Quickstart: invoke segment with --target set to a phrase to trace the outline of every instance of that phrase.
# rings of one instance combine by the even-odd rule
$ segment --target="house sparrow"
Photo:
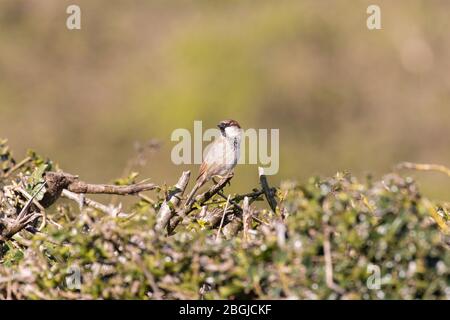
[[[186,206],[190,206],[192,204],[195,193],[209,180],[214,177],[219,177],[221,178],[231,174],[238,161],[240,154],[240,148],[242,129],[236,120],[223,120],[218,125],[221,133],[220,137],[216,139],[208,146],[202,163],[200,167],[199,174],[196,183],[186,201]]]

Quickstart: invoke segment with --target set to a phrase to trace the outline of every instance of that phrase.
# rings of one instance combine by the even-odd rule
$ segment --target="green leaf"
[[[39,192],[35,197],[38,201],[42,200],[43,197],[46,191],[45,187],[43,188],[39,191],[39,190],[44,182],[45,184],[45,180],[44,176],[46,171],[47,171],[48,165],[46,164],[41,164],[41,165],[37,167],[29,178],[28,180],[27,191],[29,194],[33,196],[36,192],[40,191]]]
[[[135,181],[139,174],[138,172],[131,172],[127,177],[123,178],[116,179],[114,182],[114,184],[119,185],[127,185],[134,184],[137,182]]]

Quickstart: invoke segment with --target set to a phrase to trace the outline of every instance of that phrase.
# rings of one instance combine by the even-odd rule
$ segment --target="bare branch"
[[[240,198],[237,198],[242,196],[238,196],[230,200],[230,203],[241,213],[243,213],[243,209],[235,200]],[[263,191],[259,191],[257,192],[251,193],[248,195],[255,195],[255,197],[252,197],[248,204],[250,204],[256,200],[259,196],[261,194],[263,194]],[[252,219],[261,224],[269,225],[267,222],[263,221],[252,214],[251,217]],[[219,191],[217,194],[225,199],[227,199],[227,197],[222,193],[224,192]]]
[[[29,200],[31,200],[34,205],[39,209],[42,217],[42,222],[38,230],[39,231],[43,230],[47,222],[47,215],[44,207],[40,204],[38,200],[36,200],[34,196],[33,198],[27,191],[22,188],[18,188],[17,190],[24,196]],[[41,188],[38,190],[41,190],[45,184],[43,184]]]
[[[188,184],[190,177],[190,171],[185,171],[180,178],[175,186],[174,190],[171,191],[162,205],[157,215],[157,220],[156,224],[155,229],[159,231],[164,230],[172,217],[175,213],[175,211],[178,206],[180,202],[180,198],[181,198]]]
[[[32,222],[39,217],[40,217],[40,214],[36,213],[32,213],[27,215],[21,219],[17,219],[10,221],[4,219],[3,223],[5,224],[5,228],[2,231],[0,235],[0,242],[4,242],[8,240],[14,236],[15,234],[19,232],[25,228]]]
[[[140,192],[152,190],[158,188],[157,184],[148,183],[136,184],[124,186],[113,185],[103,184],[89,184],[82,181],[75,181],[68,186],[67,189],[72,192],[76,193],[93,194],[106,194],[127,195],[131,195],[140,193]]]
[[[329,239],[329,235],[330,233],[328,225],[327,226],[324,222],[323,227],[323,238],[324,236],[323,245],[324,253],[325,267],[325,271],[326,283],[329,288],[343,295],[344,291],[344,290],[336,284],[334,283],[333,276],[333,267],[332,262],[331,247]]]
[[[21,211],[18,216],[18,219],[22,219],[26,214],[28,209],[31,205],[36,196],[37,196],[44,187],[45,185],[45,183],[43,183],[38,189],[35,193],[35,194],[30,197],[24,206],[21,210]]]
[[[228,182],[233,178],[233,174],[230,174],[222,179],[210,189],[204,193],[196,197],[195,201],[193,203],[182,210],[178,211],[177,214],[182,217],[184,217],[195,209],[193,206],[194,203],[198,203],[202,207],[204,203],[210,199],[225,187]]]
[[[7,178],[13,173],[31,161],[32,159],[31,157],[27,157],[21,161],[14,166],[5,173],[2,178]]]
[[[87,198],[80,194],[77,194],[67,190],[63,190],[62,192],[62,196],[66,198],[74,201],[78,203],[79,204],[85,205],[105,213],[108,215],[112,216],[125,217],[130,215],[128,213],[120,212],[120,209],[111,206],[107,206],[91,199]]]
[[[249,203],[249,198],[247,197],[244,198],[243,207],[243,217],[242,215],[243,223],[243,235],[244,241],[248,241],[249,240],[249,236],[248,232],[251,228],[252,214],[251,209]]]
[[[254,191],[252,192],[240,195],[240,194],[235,195],[235,196],[232,200],[236,202],[240,202],[240,201],[244,200],[245,197],[248,197],[253,201],[257,200],[264,192],[265,191],[261,190],[254,189]]]
[[[35,198],[44,187],[45,184],[42,184],[34,194],[30,198],[26,203],[16,218],[17,219],[11,220],[6,218],[2,221],[5,225],[5,229],[1,230],[0,237],[0,241],[4,242],[11,238],[15,234],[19,232],[28,226],[32,222],[36,219],[42,215],[36,212],[28,213],[28,211]]]
[[[406,169],[422,171],[435,171],[443,173],[449,176],[450,178],[450,169],[442,165],[432,164],[419,164],[408,162],[404,162],[399,164],[394,168],[399,169]]]
[[[45,175],[47,186],[46,192],[41,202],[44,207],[48,207],[54,203],[61,195],[61,192],[65,189],[75,193],[86,194],[105,194],[128,195],[134,195],[144,191],[152,190],[158,188],[157,184],[147,183],[139,183],[131,185],[123,186],[103,184],[90,184],[79,180],[78,176],[73,175],[63,172],[47,172]]]
[[[219,239],[221,230],[223,225],[224,220],[226,213],[226,212],[228,208],[230,197],[232,195],[228,195],[227,202],[226,202],[221,221],[216,237],[216,242]]]

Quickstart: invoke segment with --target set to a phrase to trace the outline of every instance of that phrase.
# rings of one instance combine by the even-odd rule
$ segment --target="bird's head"
[[[241,135],[241,128],[238,122],[234,120],[223,120],[217,125],[220,130],[222,135],[226,137],[231,138],[237,137]]]

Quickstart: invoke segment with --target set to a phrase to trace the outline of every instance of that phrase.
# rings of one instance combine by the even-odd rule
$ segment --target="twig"
[[[329,288],[339,293],[339,294],[343,294],[344,290],[336,284],[334,283],[333,276],[333,267],[332,262],[331,247],[329,239],[329,228],[324,222],[323,227],[323,234],[324,238],[323,243],[324,254],[325,264],[325,269],[326,283]]]
[[[232,179],[233,175],[233,174],[228,175],[230,176],[225,177],[222,179],[210,189],[204,193],[196,197],[195,201],[189,206],[188,206],[182,210],[178,211],[177,214],[181,217],[185,218],[184,217],[195,209],[193,206],[194,203],[198,203],[201,206],[203,206],[205,202],[212,198],[215,195],[224,188],[227,183]]]
[[[249,197],[250,199],[250,203],[251,203],[258,200],[260,196],[264,194],[265,193],[261,190],[257,190],[255,191],[250,193],[242,194],[236,194],[231,200],[230,198],[230,203],[235,204],[239,210],[240,209],[241,209],[239,205],[236,203],[238,203],[244,199],[245,197]],[[225,203],[227,198],[223,193],[224,192],[220,191],[217,194],[221,196],[224,200],[216,200],[212,202],[208,202],[204,203],[205,205],[214,204],[218,204]]]
[[[225,187],[228,182],[232,179],[233,175],[232,174],[228,176],[223,178],[219,182],[212,186],[209,190],[202,194],[197,196],[195,203],[201,206],[205,205],[207,202],[217,194],[226,199],[228,199],[221,190]],[[170,224],[168,224],[169,234],[171,234],[181,221],[191,212],[196,209],[192,205],[176,212],[177,216],[170,220]],[[264,191],[256,191],[246,195],[253,197],[250,202],[256,200]],[[238,210],[242,213],[242,209],[237,202],[230,198],[229,202]],[[269,225],[268,223],[263,221],[252,215],[252,218],[259,223]],[[238,195],[239,196],[235,197],[239,199],[245,197],[245,195]]]
[[[138,196],[139,198],[148,203],[152,205],[156,204],[155,203],[155,201],[149,197],[141,193],[139,193]]]
[[[243,235],[244,241],[248,241],[249,239],[248,231],[251,229],[251,221],[252,215],[251,210],[249,204],[249,198],[247,197],[244,198],[243,207],[243,218],[242,216],[243,224]]]
[[[27,202],[21,210],[17,217],[14,221],[9,221],[5,219],[7,225],[5,229],[0,235],[0,241],[4,242],[11,238],[12,236],[28,226],[32,222],[41,215],[36,213],[27,214],[28,210],[36,197],[44,187],[46,183],[43,183]]]
[[[259,197],[260,196],[264,194],[264,191],[262,190],[257,190],[257,189],[253,192],[240,195],[238,193],[233,199],[233,200],[238,202],[242,200],[244,200],[245,197],[249,197],[250,198],[254,201],[258,199]]]
[[[68,190],[75,193],[94,194],[107,194],[126,195],[130,195],[137,194],[141,192],[156,189],[158,186],[155,184],[150,183],[136,184],[124,186],[113,185],[103,184],[89,184],[82,181],[75,181],[67,187]]]
[[[260,167],[259,166],[258,170],[260,181],[260,183],[270,207],[274,213],[276,213],[277,203],[274,197],[273,198],[273,193],[268,184],[267,179],[264,173],[264,168]]]
[[[435,171],[443,173],[450,177],[450,169],[445,166],[441,165],[433,164],[420,164],[408,162],[404,162],[399,164],[394,168],[399,169],[406,169],[422,171]]]
[[[242,213],[243,213],[243,209],[239,204],[235,202],[235,197],[234,199],[230,199],[230,203],[234,205],[237,210]],[[270,225],[270,224],[260,219],[253,215],[252,214],[252,219],[261,224]],[[227,199],[227,197],[222,193],[224,192],[219,191],[217,194],[225,199]],[[254,202],[255,198],[252,198],[252,199]],[[252,201],[250,201],[249,204],[252,203]]]
[[[180,198],[181,198],[188,184],[190,177],[190,171],[185,171],[180,178],[175,186],[174,190],[170,192],[161,207],[157,214],[155,229],[159,231],[164,230],[168,224],[170,219],[172,218],[175,213],[175,211],[178,206],[180,202]]]
[[[41,224],[37,230],[40,231],[45,227],[47,220],[47,215],[44,207],[33,197],[25,190],[22,188],[18,188],[17,190],[24,196],[29,200],[31,199],[33,204],[39,209],[43,219]]]
[[[129,195],[139,194],[140,192],[149,190],[158,189],[157,185],[149,183],[140,183],[131,185],[123,186],[103,184],[90,184],[79,180],[78,176],[73,175],[63,172],[45,172],[45,180],[47,184],[46,192],[43,198],[40,202],[46,208],[53,204],[61,195],[61,192],[65,189],[75,193],[88,194],[106,194]]]
[[[21,161],[14,166],[6,172],[3,176],[3,178],[7,178],[13,173],[17,170],[19,169],[25,165],[33,159],[31,157],[27,157]]]
[[[113,208],[100,203],[93,200],[85,197],[81,194],[77,194],[73,192],[67,190],[63,190],[62,192],[62,196],[66,198],[74,201],[78,203],[79,204],[86,205],[90,207],[105,213],[108,215],[113,216],[128,216],[129,214],[122,212],[118,212],[117,208]]]
[[[241,213],[243,209],[241,207],[234,199],[229,198],[229,196],[226,196],[222,191],[218,191],[217,194],[223,198],[225,199],[225,204],[227,201],[229,202],[233,205],[234,205]]]
[[[35,193],[35,194],[30,197],[22,209],[18,216],[18,219],[22,219],[25,216],[26,212],[32,203],[35,198],[40,192],[43,188],[44,188],[45,184],[44,182],[38,189]]]
[[[34,213],[27,215],[21,219],[17,219],[11,222],[7,222],[7,226],[5,230],[4,229],[1,235],[0,233],[0,241],[4,242],[8,240],[17,233],[24,229],[25,228],[32,222],[36,219],[41,216],[40,214],[32,212]]]
[[[230,197],[232,195],[228,195],[227,201],[224,209],[220,225],[219,224],[219,228],[216,236],[216,240],[217,242],[220,236],[221,231],[223,224],[226,213],[226,212],[228,208]]]

